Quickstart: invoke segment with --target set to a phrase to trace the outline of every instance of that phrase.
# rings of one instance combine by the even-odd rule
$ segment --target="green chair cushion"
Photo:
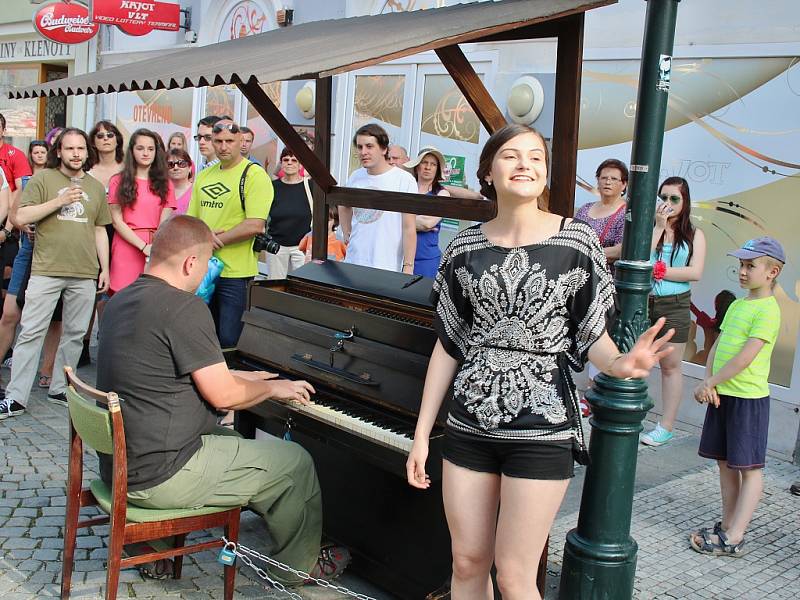
[[[127,521],[140,523],[147,522],[156,522],[174,519],[199,516],[227,511],[235,507],[218,507],[208,506],[192,509],[146,509],[127,503]],[[111,514],[112,498],[111,488],[104,483],[100,478],[91,482],[90,488],[100,507],[105,513]]]

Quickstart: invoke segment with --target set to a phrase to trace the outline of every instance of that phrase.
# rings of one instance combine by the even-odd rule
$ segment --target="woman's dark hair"
[[[714,300],[715,312],[715,322],[714,329],[719,332],[721,329],[721,325],[726,313],[730,306],[736,299],[736,297],[734,293],[728,290],[722,290],[716,295]]]
[[[97,133],[99,133],[101,129],[113,133],[116,139],[115,160],[118,164],[123,162],[124,144],[123,136],[118,128],[112,123],[106,120],[99,120],[94,126],[89,133],[92,147],[96,148],[95,141]]]
[[[389,136],[385,130],[379,125],[375,123],[369,123],[359,128],[354,135],[352,142],[354,146],[356,145],[358,136],[371,136],[375,138],[379,146],[384,152],[384,156],[388,159]]]
[[[155,157],[148,171],[149,190],[160,198],[162,206],[166,203],[169,190],[169,181],[167,173],[166,155],[161,137],[155,132],[145,129],[137,129],[131,136],[125,153],[122,170],[119,174],[119,185],[116,192],[116,198],[121,207],[133,206],[137,198],[137,188],[136,179],[137,165],[133,153],[133,149],[139,137],[148,137],[153,140],[155,149]]]
[[[428,152],[422,158],[430,156],[437,160],[437,166],[433,182],[431,186],[431,191],[434,195],[438,195],[439,192],[444,189],[441,183],[443,176],[442,166],[438,158],[435,154]],[[414,178],[418,180],[417,170],[419,167],[419,163],[413,170]]]
[[[34,140],[30,142],[28,149],[27,157],[30,168],[33,170],[34,166],[32,158],[32,150],[37,147],[43,147],[48,152],[50,148],[47,142],[43,140]]]
[[[546,168],[549,174],[550,162],[549,150],[544,136],[537,130],[528,126],[514,123],[503,127],[490,136],[481,152],[477,173],[481,194],[492,200],[497,200],[496,192],[493,185],[489,184],[486,180],[491,168],[495,156],[502,146],[512,139],[520,135],[531,133],[539,137],[542,142],[544,149]],[[548,210],[549,198],[549,190],[546,184],[539,199],[539,209]]]
[[[626,185],[621,194],[624,195],[626,191],[629,178],[629,170],[623,161],[612,158],[602,161],[596,170],[595,177],[599,178],[602,171],[607,168],[613,168],[619,170],[621,175],[621,180]]]
[[[676,186],[679,188],[683,201],[682,209],[675,221],[673,228],[674,237],[673,244],[673,250],[670,259],[670,267],[679,247],[683,244],[687,246],[689,254],[688,253],[687,264],[690,262],[693,254],[693,243],[695,232],[695,228],[690,219],[691,205],[689,186],[687,181],[681,177],[673,176],[664,180],[659,187],[658,191],[659,195],[665,186]],[[665,232],[663,232],[657,243],[656,252],[659,257],[663,248]]]
[[[89,137],[86,132],[78,128],[69,127],[64,129],[57,135],[48,152],[46,168],[60,168],[61,160],[58,155],[65,135],[80,135],[84,139],[87,149],[87,159],[83,167],[84,171],[89,171],[89,164],[94,164],[96,155],[96,151],[91,144]]]
[[[282,149],[279,159],[280,160],[287,156],[293,157],[297,157],[296,156],[294,152],[290,147],[286,146]]]

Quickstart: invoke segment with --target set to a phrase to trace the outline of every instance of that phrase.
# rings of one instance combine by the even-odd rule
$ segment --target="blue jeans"
[[[232,348],[237,345],[243,326],[241,318],[246,308],[248,284],[253,278],[233,278],[219,277],[216,282],[215,290],[210,304],[210,308],[215,325],[217,334],[222,349]]]

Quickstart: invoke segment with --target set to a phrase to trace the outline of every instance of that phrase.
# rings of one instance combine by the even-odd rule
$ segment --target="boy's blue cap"
[[[786,262],[784,250],[779,242],[773,238],[768,236],[761,237],[749,240],[743,245],[741,249],[728,253],[728,255],[744,260],[753,259],[763,256],[768,256],[784,263]]]

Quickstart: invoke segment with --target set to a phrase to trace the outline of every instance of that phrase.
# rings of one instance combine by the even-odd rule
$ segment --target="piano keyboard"
[[[304,405],[295,402],[291,403],[292,409],[320,421],[396,450],[409,454],[413,441],[413,425],[406,425],[399,420],[383,416],[368,410],[354,403],[324,397],[318,394],[312,397],[312,405]]]

